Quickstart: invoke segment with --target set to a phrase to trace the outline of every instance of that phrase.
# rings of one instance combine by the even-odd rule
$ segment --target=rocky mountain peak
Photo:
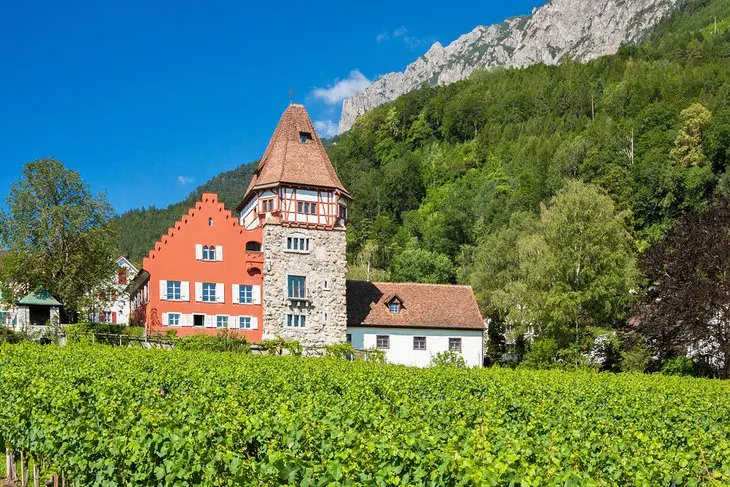
[[[357,117],[378,106],[392,101],[404,94],[425,85],[445,85],[467,78],[476,70],[497,67],[524,67],[536,63],[555,64],[566,59],[585,61],[616,52],[622,42],[635,42],[645,37],[654,26],[682,5],[685,0],[551,0],[540,8],[534,9],[531,15],[514,17],[490,26],[479,26],[444,47],[436,41],[425,54],[407,66],[404,71],[387,74],[344,101],[339,126],[339,133],[349,130]]]

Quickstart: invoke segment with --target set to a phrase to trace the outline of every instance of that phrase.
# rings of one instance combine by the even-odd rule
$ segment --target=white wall
[[[376,348],[376,335],[390,335],[390,348],[385,350],[386,360],[390,363],[424,367],[429,366],[433,356],[440,352],[448,351],[449,338],[462,338],[462,355],[467,366],[481,366],[483,354],[482,349],[482,331],[476,330],[432,329],[373,327],[358,327],[347,327],[347,334],[351,335],[352,346],[357,349]],[[426,350],[413,350],[413,338],[417,336],[426,337]]]

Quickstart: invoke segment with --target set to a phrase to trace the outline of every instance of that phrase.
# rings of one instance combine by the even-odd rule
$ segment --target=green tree
[[[709,125],[711,120],[711,112],[700,103],[694,103],[680,113],[683,124],[675,140],[675,145],[670,154],[679,162],[687,166],[699,166],[704,164],[706,160],[703,148],[703,134]]]
[[[536,232],[522,236],[517,242],[517,277],[494,293],[494,299],[501,308],[508,310],[508,320],[516,323],[537,325],[538,332],[541,336],[555,339],[559,347],[563,348],[575,343],[588,325],[614,325],[621,321],[630,307],[632,293],[639,278],[633,246],[622,215],[616,213],[612,200],[593,186],[573,179],[542,209],[539,226]]]
[[[392,277],[393,281],[410,282],[433,283],[449,283],[454,282],[455,274],[455,270],[451,261],[447,256],[421,249],[415,248],[405,250],[395,257],[392,266]]]
[[[0,278],[5,282],[12,282],[22,294],[40,286],[46,289],[61,300],[68,311],[77,311],[86,306],[89,292],[102,286],[116,270],[118,233],[111,221],[114,215],[104,193],[94,195],[76,171],[70,170],[54,159],[41,159],[26,164],[20,179],[11,185],[6,211],[0,213],[0,239],[9,251],[3,261]]]

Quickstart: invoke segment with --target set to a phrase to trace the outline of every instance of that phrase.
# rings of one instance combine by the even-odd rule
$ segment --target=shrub
[[[213,336],[207,335],[196,335],[175,339],[175,347],[184,350],[207,351],[217,351],[250,353],[250,344],[246,338],[235,335],[226,329]]]
[[[343,343],[331,345],[326,348],[326,355],[332,357],[340,359],[345,359],[350,361],[354,360],[355,356],[355,350],[350,343]]]
[[[661,372],[664,375],[691,376],[694,372],[694,362],[692,359],[685,357],[672,357],[665,360],[662,365]]]
[[[466,365],[462,355],[456,352],[452,351],[444,351],[436,354],[431,360],[431,367],[465,367]]]
[[[652,357],[650,352],[643,339],[640,339],[635,342],[632,347],[621,352],[621,370],[625,372],[645,372],[647,367],[650,362]]]

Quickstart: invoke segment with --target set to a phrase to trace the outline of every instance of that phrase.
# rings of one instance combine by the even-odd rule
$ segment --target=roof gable
[[[187,227],[194,225],[194,221],[202,219],[198,224],[207,226],[208,218],[215,217],[217,221],[214,226],[216,233],[221,234],[241,236],[241,248],[245,248],[246,230],[238,224],[238,220],[232,214],[218,199],[218,195],[214,193],[203,193],[194,206],[168,229],[155,244],[143,261],[142,269],[149,268],[148,262],[159,258],[167,248],[175,244],[175,236],[183,232],[190,231]],[[201,242],[210,236],[200,236]]]
[[[484,322],[472,290],[470,286],[409,283],[394,283],[347,281],[347,326],[377,326],[417,328],[466,329],[484,330]],[[389,304],[398,299],[402,305],[399,313],[392,313],[389,309]]]
[[[251,180],[243,200],[238,210],[242,208],[249,196],[256,190],[273,187],[284,184],[333,189],[349,195],[338,177],[304,106],[299,104],[290,104],[283,114]]]

